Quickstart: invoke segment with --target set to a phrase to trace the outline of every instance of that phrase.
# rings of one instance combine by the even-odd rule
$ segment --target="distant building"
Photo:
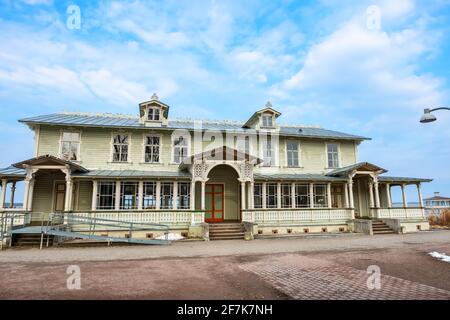
[[[450,197],[446,197],[440,196],[440,192],[434,192],[434,196],[429,198],[424,199],[425,201],[425,210],[427,215],[428,215],[432,214],[437,215],[441,214],[444,210],[450,210]]]

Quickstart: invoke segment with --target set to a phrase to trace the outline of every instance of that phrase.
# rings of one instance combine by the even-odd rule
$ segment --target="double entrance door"
[[[224,184],[206,184],[205,197],[205,222],[210,223],[216,223],[224,221]]]

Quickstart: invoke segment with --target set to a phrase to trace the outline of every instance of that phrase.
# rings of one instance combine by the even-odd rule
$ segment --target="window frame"
[[[190,135],[182,134],[176,135],[175,137],[172,133],[171,138],[171,164],[175,164],[178,165],[182,162],[184,158],[186,158],[190,156],[191,143],[191,139]],[[180,157],[180,162],[176,162],[175,159],[175,147],[176,149],[175,142],[176,138],[179,138],[182,137],[185,139],[186,143],[186,145],[182,148],[186,148],[187,149],[187,153],[185,157],[183,158]]]
[[[281,208],[292,208],[292,183],[280,183],[281,199]],[[286,195],[285,192],[283,192],[287,190],[288,192]]]
[[[177,185],[177,200],[176,198],[177,204],[177,209],[184,210],[188,210],[190,209],[191,201],[191,183],[189,182],[178,182]],[[187,194],[184,194],[184,196],[181,192],[181,187],[184,185],[188,186],[187,187]],[[183,197],[185,201],[187,198],[187,204],[185,203],[182,207],[181,203],[184,201],[182,201],[182,197]]]
[[[269,113],[263,113],[261,116],[261,127],[266,128],[274,128],[275,126],[274,115]],[[270,118],[270,125],[266,123],[265,122],[264,120]]]
[[[266,209],[274,209],[278,208],[278,188],[277,183],[266,183]],[[270,191],[273,186],[275,191],[274,194],[270,194],[269,189]],[[274,200],[274,204],[270,204],[270,200],[272,199]]]
[[[308,183],[295,183],[295,208],[306,208],[310,207],[310,187]],[[300,201],[298,200],[302,197],[306,197],[306,201],[305,205],[300,205]],[[306,193],[300,194],[299,191],[299,187],[305,187],[306,191]]]
[[[172,182],[166,181],[162,181],[160,184],[160,209],[165,210],[173,210],[174,206],[174,183]],[[167,184],[170,188],[170,193],[167,195],[163,193],[163,189]],[[169,201],[169,205],[168,206],[164,205],[166,203],[162,200],[164,199],[166,198],[166,196]]]
[[[59,149],[59,158],[65,160],[73,162],[81,162],[81,145],[82,131],[80,130],[66,129],[62,129],[61,131],[60,129]],[[63,143],[66,142],[73,143],[73,141],[63,141],[64,133],[72,133],[70,134],[77,133],[78,135],[78,145],[77,149],[76,160],[67,159],[63,157]]]
[[[157,106],[149,106],[147,107],[146,116],[146,121],[153,122],[158,122],[162,121],[162,108]],[[158,119],[154,119],[155,114],[155,110],[159,111],[158,112]],[[149,119],[150,114],[150,110],[152,110],[153,118],[151,119]]]
[[[286,141],[285,139],[285,151],[286,167],[291,168],[298,168],[302,167],[301,160],[301,146],[300,141],[291,139],[287,139]],[[297,146],[297,165],[290,165],[289,162],[289,152],[288,145],[291,143],[295,143]]]
[[[148,181],[143,181],[143,187],[142,200],[141,198],[142,204],[142,209],[145,210],[154,210],[156,209],[157,199],[157,183],[156,181],[146,180]],[[153,188],[153,194],[147,193],[147,186],[149,185],[152,184]],[[146,207],[146,202],[153,203],[153,205],[147,205]],[[148,199],[145,197],[152,197],[152,199]]]
[[[108,211],[115,210],[116,192],[116,181],[110,180],[102,180],[98,181],[98,187],[96,197],[97,198],[96,202],[97,202],[96,206],[96,210],[103,211],[101,210]],[[101,194],[102,186],[103,184],[112,186],[112,194],[107,194],[103,195]],[[107,206],[101,206],[101,198],[104,197],[111,197],[111,206],[105,207]]]
[[[143,148],[142,163],[145,164],[160,164],[162,163],[161,159],[162,141],[162,135],[160,134],[156,134],[151,133],[147,134],[143,134]],[[155,137],[159,138],[159,142],[158,161],[156,162],[147,162],[146,159],[146,153],[147,155],[146,148],[151,145],[148,145],[147,142],[149,137]],[[152,145],[153,147],[155,146],[153,145]]]
[[[131,159],[132,136],[132,134],[128,132],[113,132],[111,138],[111,149],[110,162],[113,163],[132,163],[130,159]],[[114,159],[115,149],[115,145],[114,141],[116,136],[118,136],[119,135],[128,137],[127,150],[127,160],[125,161],[115,161]],[[126,145],[121,143],[120,143],[121,146]],[[122,156],[122,152],[118,155]]]
[[[263,183],[254,183],[253,188],[253,205],[254,209],[262,209],[263,207]],[[258,187],[260,191],[260,193],[258,193],[256,192],[257,188]],[[259,199],[259,205],[257,199]]]
[[[328,199],[327,184],[314,184],[313,189],[314,187],[314,207],[317,208],[327,208],[328,206]],[[317,191],[317,190],[320,186],[321,189],[323,186],[324,194],[319,194]],[[321,205],[319,204],[318,199],[321,199],[319,198],[323,198],[324,203]]]
[[[266,135],[266,139],[262,140],[261,141],[261,150],[263,162],[262,166],[265,167],[271,167],[276,166],[275,159],[276,157],[275,152],[275,148],[271,136],[268,140],[269,136],[267,136]],[[268,149],[267,147],[268,143],[270,143],[271,149],[270,148],[271,152],[270,163],[267,163],[266,160],[266,154]]]
[[[341,160],[340,143],[336,142],[325,143],[326,159],[326,167],[324,168],[331,169],[335,169],[339,168],[341,164]],[[328,149],[330,145],[336,145],[336,156],[337,166],[330,166],[329,152]]]
[[[122,210],[137,210],[139,206],[139,182],[137,181],[120,181],[120,196],[119,209]],[[125,197],[124,190],[127,185],[130,185],[133,184],[135,188],[134,193],[134,194],[130,195],[133,197],[132,200],[135,204],[130,207],[124,205]]]

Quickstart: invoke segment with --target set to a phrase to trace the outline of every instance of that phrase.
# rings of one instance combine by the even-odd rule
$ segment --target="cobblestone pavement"
[[[321,259],[311,258],[306,256],[289,254],[280,257],[275,261],[269,257],[259,261],[247,263],[240,266],[243,270],[256,274],[285,294],[294,299],[311,300],[338,299],[378,300],[376,299],[391,300],[401,299],[406,300],[417,299],[450,300],[450,292],[430,286],[382,274],[381,269],[380,285],[379,289],[368,290],[368,278],[371,277],[369,282],[373,285],[372,278],[373,274],[365,271]]]

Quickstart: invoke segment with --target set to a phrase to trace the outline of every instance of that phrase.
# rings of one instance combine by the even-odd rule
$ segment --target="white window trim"
[[[285,142],[285,167],[288,168],[303,168],[302,163],[302,159],[301,152],[302,150],[300,141],[295,139],[286,139]],[[288,147],[288,142],[296,142],[298,147],[298,166],[289,166],[288,159],[288,150],[287,145]]]
[[[153,122],[157,123],[162,121],[163,113],[163,111],[161,107],[159,106],[147,106],[145,109],[145,121],[148,122]],[[159,111],[159,120],[154,120],[148,119],[149,111],[149,109],[158,109]]]
[[[275,128],[275,119],[274,114],[270,113],[262,113],[260,117],[260,127],[263,128]],[[272,119],[272,124],[273,125],[269,126],[264,125],[264,121],[263,118],[266,117],[271,117]]]
[[[264,160],[265,143],[267,142],[269,137],[270,137],[273,157],[272,158],[272,164],[270,165],[264,163],[260,166],[263,167],[278,167],[279,149],[278,144],[274,143],[272,139],[273,135],[266,134],[264,139],[259,138],[259,146],[260,150],[259,155],[260,153],[260,158]]]
[[[180,188],[180,184],[187,184],[189,189],[189,191],[187,195],[189,199],[189,204],[187,208],[179,208],[177,205],[177,210],[184,210],[189,211],[191,206],[192,196],[192,183],[188,181],[178,181],[177,188]],[[179,199],[180,195],[179,190],[177,190],[177,196]]]
[[[190,134],[181,134],[174,136],[172,133],[171,135],[171,147],[170,145],[171,151],[170,164],[175,165],[179,165],[180,163],[175,162],[174,159],[174,138],[177,137],[183,136],[186,140],[187,142],[187,146],[188,152],[187,157],[191,156],[191,138]]]
[[[78,133],[79,135],[79,143],[77,153],[77,159],[79,160],[70,160],[71,162],[80,163],[81,163],[81,153],[82,135],[82,131],[78,129],[62,129],[60,130],[59,147],[58,154],[58,158],[62,159],[62,151],[63,133],[65,132],[74,133]]]
[[[110,146],[110,154],[109,163],[116,164],[132,164],[131,157],[132,138],[132,134],[130,132],[120,131],[115,131],[111,133]],[[114,150],[114,139],[115,135],[128,135],[128,153],[127,160],[126,162],[122,161],[113,161],[114,157],[113,158]]]
[[[329,143],[325,143],[325,164],[324,168],[327,169],[336,169],[342,167],[341,150],[341,144],[338,142],[327,142]],[[331,167],[328,166],[328,145],[332,145],[333,144],[337,145],[338,159],[338,167],[335,168]]]
[[[142,149],[141,164],[146,164],[150,165],[163,164],[161,157],[163,144],[162,140],[162,134],[156,133],[144,133],[142,136]],[[159,161],[157,162],[146,162],[145,159],[145,153],[146,141],[147,137],[159,137],[160,141],[159,148]]]
[[[175,194],[175,190],[174,181],[170,181],[164,180],[160,182],[159,187],[160,188],[159,193],[159,199],[156,201],[159,201],[160,209],[161,210],[174,210],[174,204],[176,199],[174,199]],[[172,190],[171,197],[172,195],[171,207],[169,208],[162,208],[162,199],[163,193],[161,192],[162,190],[162,185],[164,184],[170,184],[172,188]]]

